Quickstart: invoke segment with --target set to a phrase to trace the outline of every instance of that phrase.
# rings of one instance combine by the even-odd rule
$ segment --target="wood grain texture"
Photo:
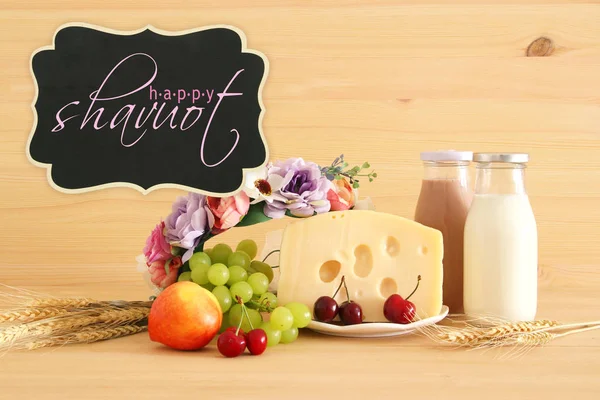
[[[180,192],[169,189],[144,196],[130,189],[112,189],[72,196],[53,191],[46,181],[45,171],[28,163],[24,148],[33,120],[31,105],[34,89],[28,63],[33,50],[50,43],[55,30],[63,23],[80,21],[126,31],[150,24],[165,30],[181,30],[219,23],[235,25],[246,33],[249,47],[264,52],[271,64],[263,96],[266,109],[264,129],[272,158],[299,156],[324,164],[343,152],[349,160],[372,162],[380,177],[360,190],[362,195],[371,196],[379,210],[412,218],[421,179],[420,151],[442,148],[529,152],[528,187],[540,231],[540,317],[572,321],[600,319],[597,304],[600,299],[600,39],[600,1],[535,0],[317,1],[246,0],[218,1],[143,1],[143,5],[117,0],[0,0],[0,271],[0,283],[30,288],[55,295],[79,295],[131,299],[145,298],[149,293],[136,270],[135,259],[154,224],[169,213],[171,203]],[[492,353],[454,352],[432,347],[420,338],[357,340],[332,339],[304,332],[297,344],[277,347],[260,358],[221,359],[214,349],[199,353],[174,353],[149,343],[145,334],[94,345],[23,354],[9,354],[0,360],[0,385],[6,398],[160,398],[199,395],[276,398],[396,398],[443,398],[596,399],[600,397],[600,335],[594,332],[563,338],[518,360],[497,361]],[[248,236],[262,243],[265,232],[284,227],[287,219],[229,232],[218,238],[231,244]],[[528,46],[541,36],[552,40],[553,49],[549,56],[527,57]]]

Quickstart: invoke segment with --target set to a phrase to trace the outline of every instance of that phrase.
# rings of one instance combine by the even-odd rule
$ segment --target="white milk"
[[[528,196],[524,194],[476,194],[466,220],[464,234],[464,303],[465,313],[469,315],[489,315],[514,321],[535,320],[537,305],[537,280],[538,246],[536,222]]]

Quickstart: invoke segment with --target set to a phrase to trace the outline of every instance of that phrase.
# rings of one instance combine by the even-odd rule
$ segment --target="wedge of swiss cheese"
[[[311,310],[319,296],[332,296],[344,275],[351,299],[361,306],[366,322],[386,322],[383,312],[384,301],[395,292],[405,298],[414,290],[419,274],[421,278],[418,290],[409,300],[415,304],[418,319],[439,315],[442,305],[443,259],[443,240],[441,232],[408,219],[386,213],[362,210],[325,213],[292,223],[284,229],[280,255],[280,274],[277,292],[279,303],[284,305],[292,301],[305,303]],[[346,293],[343,287],[335,297],[339,304],[347,300]]]

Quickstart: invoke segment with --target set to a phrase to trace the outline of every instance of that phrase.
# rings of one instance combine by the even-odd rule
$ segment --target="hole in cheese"
[[[337,277],[341,269],[341,265],[340,262],[333,260],[329,260],[322,264],[319,270],[319,274],[321,281],[326,283],[331,282]]]
[[[385,243],[385,249],[387,252],[391,257],[395,257],[399,254],[400,250],[400,244],[398,240],[394,237],[392,236],[388,236]]]
[[[363,278],[368,276],[371,272],[373,268],[373,259],[372,254],[370,248],[366,245],[362,244],[357,246],[354,253],[356,259],[354,267],[354,272],[356,276]]]
[[[379,291],[381,296],[385,299],[386,299],[391,295],[397,293],[398,288],[397,285],[396,281],[393,279],[388,277],[383,279],[379,287]]]

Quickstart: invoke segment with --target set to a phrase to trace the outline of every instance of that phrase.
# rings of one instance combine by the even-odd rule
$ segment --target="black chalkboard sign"
[[[243,183],[244,171],[258,168],[266,164],[268,157],[266,142],[261,130],[263,111],[261,93],[268,69],[267,59],[258,52],[247,49],[245,35],[235,27],[213,26],[177,33],[165,32],[149,27],[133,32],[118,32],[83,24],[70,24],[60,28],[55,35],[53,46],[40,49],[32,55],[31,66],[37,90],[34,106],[35,120],[27,148],[29,158],[36,165],[48,168],[48,180],[57,190],[74,193],[114,186],[128,186],[145,193],[158,188],[171,187],[213,195],[227,195],[237,192]]]

